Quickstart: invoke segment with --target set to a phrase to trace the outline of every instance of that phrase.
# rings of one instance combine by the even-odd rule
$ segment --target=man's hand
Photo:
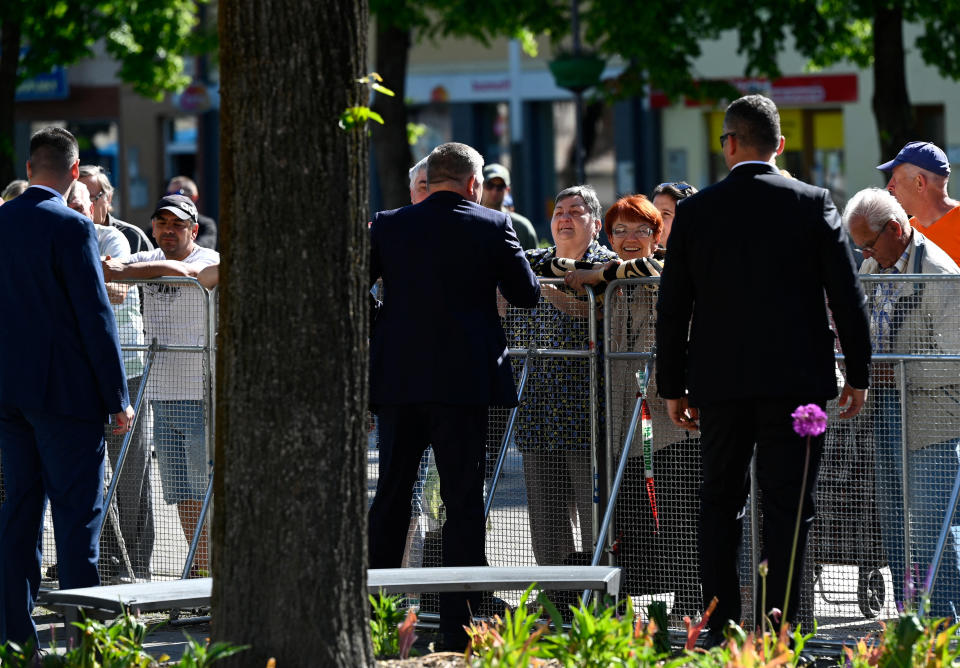
[[[857,415],[862,408],[866,400],[868,390],[864,389],[862,390],[851,387],[849,384],[845,383],[838,401],[840,407],[849,406],[839,413],[839,417],[843,419],[848,419]]]
[[[699,417],[698,409],[694,407],[689,407],[687,396],[680,399],[666,399],[668,416],[676,426],[687,431],[695,430],[699,430],[699,426],[697,421]]]
[[[122,278],[122,274],[126,265],[122,261],[112,258],[108,254],[102,261],[102,269],[105,282],[110,282],[114,280]]]
[[[135,415],[132,406],[128,405],[123,411],[114,414],[114,419],[116,420],[117,426],[113,431],[114,434],[123,434],[129,432]]]

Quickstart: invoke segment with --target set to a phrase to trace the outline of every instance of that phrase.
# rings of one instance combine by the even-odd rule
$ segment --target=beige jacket
[[[960,276],[956,280],[901,284],[900,296],[897,301],[889,335],[893,338],[884,342],[884,352],[899,354],[921,354],[925,355],[960,354]],[[907,445],[913,450],[960,437],[960,362],[933,360],[905,362]],[[910,243],[910,252],[906,269],[907,273],[960,275],[960,268],[947,254],[915,228]],[[878,297],[875,283],[864,283],[871,312],[876,308]],[[870,274],[880,270],[876,261],[871,258],[864,261],[859,273]],[[896,383],[900,387],[901,373],[899,363],[895,368]]]

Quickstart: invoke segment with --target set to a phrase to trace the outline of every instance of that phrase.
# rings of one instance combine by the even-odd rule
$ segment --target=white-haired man
[[[877,500],[880,511],[883,542],[894,580],[892,589],[899,601],[905,585],[904,517],[902,483],[907,480],[911,523],[911,563],[921,563],[924,572],[932,560],[958,466],[957,435],[960,431],[960,363],[927,359],[902,364],[874,361],[874,432],[877,451]],[[873,352],[903,355],[960,354],[960,282],[955,280],[920,283],[892,280],[866,285],[870,309]],[[874,187],[858,192],[848,203],[842,221],[865,257],[860,274],[960,274],[957,263],[909,222],[905,211],[891,193]],[[959,523],[954,523],[946,544],[942,564],[931,595],[931,613],[936,617],[954,617],[955,606],[960,604],[960,568],[958,564]],[[906,416],[907,472],[902,471],[902,405]]]

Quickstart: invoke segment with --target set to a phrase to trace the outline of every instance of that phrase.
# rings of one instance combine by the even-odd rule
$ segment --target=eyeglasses
[[[874,239],[868,244],[859,247],[862,253],[870,253],[872,256],[876,252],[874,248],[875,244],[877,243],[887,227],[891,221],[889,219],[882,227]]]
[[[484,181],[483,188],[487,190],[491,190],[504,191],[507,187],[505,183],[494,184],[488,181]]]
[[[682,192],[689,190],[693,188],[693,186],[687,183],[681,182],[665,182],[657,185],[656,187],[657,189],[671,187],[676,189]]]
[[[107,194],[105,190],[101,190],[96,196],[91,196],[91,203],[95,203]]]
[[[719,138],[721,149],[723,149],[727,138],[732,136],[736,136],[736,132],[727,132],[720,135]]]
[[[647,238],[653,235],[654,231],[650,226],[643,225],[638,228],[633,229],[622,226],[617,226],[612,229],[612,236],[617,238],[626,237],[632,233],[641,238]]]

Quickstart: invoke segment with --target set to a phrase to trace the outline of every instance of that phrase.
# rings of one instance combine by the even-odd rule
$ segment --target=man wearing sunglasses
[[[510,192],[510,172],[506,167],[498,163],[486,164],[483,170],[483,190],[481,204],[488,208],[506,213],[510,216],[512,224],[521,246],[524,250],[538,248],[538,238],[534,227],[529,219],[507,208],[504,204],[505,198]]]
[[[877,505],[884,548],[892,573],[894,598],[902,603],[905,584],[903,481],[907,481],[911,522],[911,563],[931,564],[959,464],[957,449],[960,428],[960,407],[956,398],[960,392],[960,363],[928,359],[900,364],[873,362],[874,407],[873,427],[877,458]],[[860,247],[865,258],[860,274],[888,274],[891,280],[868,284],[873,353],[953,355],[960,353],[960,321],[956,307],[960,301],[960,285],[957,281],[897,282],[897,274],[960,274],[959,266],[907,219],[907,214],[890,192],[871,187],[854,195],[845,209],[843,221],[855,244]],[[952,618],[960,604],[960,573],[957,544],[952,538],[945,543],[942,564],[932,588],[929,613],[935,617]],[[907,471],[903,469],[902,435],[905,428]],[[960,524],[951,522],[951,536],[960,535]],[[901,407],[908,418],[902,426]],[[901,373],[907,377],[901,386]],[[901,398],[900,387],[906,388]]]
[[[725,623],[742,620],[738,557],[751,457],[755,457],[763,518],[763,559],[767,559],[766,607],[784,610],[785,623],[795,622],[801,605],[798,599],[807,534],[814,520],[814,489],[824,441],[823,434],[805,440],[793,431],[791,414],[799,405],[816,404],[822,408],[838,394],[835,370],[835,340],[824,299],[825,291],[843,350],[848,381],[840,396],[841,417],[854,417],[864,404],[869,377],[870,341],[865,299],[841,222],[828,191],[782,176],[773,161],[784,149],[778,111],[771,100],[758,94],[736,99],[727,109],[719,144],[730,174],[723,180],[679,202],[662,274],[657,323],[657,383],[673,422],[685,430],[700,427],[703,469],[699,542],[704,604],[716,597],[719,603],[709,622],[708,643],[720,643]],[[730,253],[735,229],[738,287],[734,290],[716,279]],[[791,562],[800,498],[804,499],[795,559]],[[767,611],[757,609],[756,621]]]

